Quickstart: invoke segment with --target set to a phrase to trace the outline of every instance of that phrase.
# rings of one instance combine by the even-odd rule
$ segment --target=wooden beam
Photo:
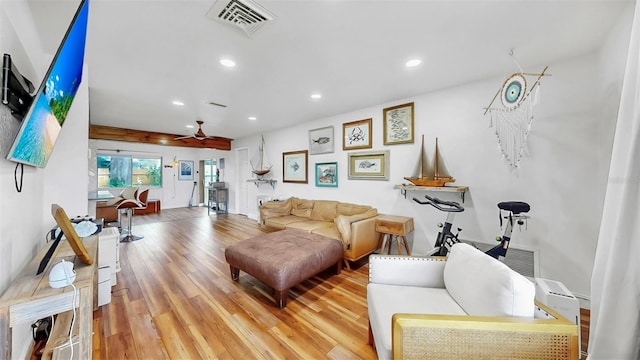
[[[214,137],[201,140],[193,138],[189,138],[178,140],[174,140],[174,138],[182,135],[152,132],[96,125],[89,125],[89,139],[109,140],[131,142],[184,147],[207,148],[222,150],[230,150],[232,139],[221,137]]]

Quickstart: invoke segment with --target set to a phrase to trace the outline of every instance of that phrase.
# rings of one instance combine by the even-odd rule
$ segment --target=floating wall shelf
[[[399,189],[402,195],[406,198],[406,192],[409,191],[434,192],[451,192],[460,193],[463,204],[466,191],[468,190],[468,186],[447,186],[437,187],[421,186],[401,184],[399,185],[395,185],[393,189]]]
[[[273,179],[251,179],[246,181],[254,183],[258,188],[260,185],[261,184],[267,183],[270,184],[275,190],[275,186],[277,182],[277,180]]]

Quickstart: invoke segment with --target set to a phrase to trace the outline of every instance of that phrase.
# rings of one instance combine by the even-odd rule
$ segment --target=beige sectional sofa
[[[378,214],[376,209],[369,206],[352,204],[328,200],[309,200],[292,197],[284,201],[265,202],[260,208],[261,224],[281,229],[290,228],[299,229],[343,241],[345,261],[356,261],[372,253],[379,245],[379,234],[375,230],[375,219]],[[348,268],[350,262],[346,262]]]

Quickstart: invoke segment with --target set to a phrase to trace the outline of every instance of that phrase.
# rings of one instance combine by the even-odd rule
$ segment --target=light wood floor
[[[146,236],[140,241],[120,244],[120,261],[122,270],[117,274],[118,284],[112,288],[112,302],[94,312],[93,359],[192,359],[209,358],[232,359],[264,358],[313,359],[376,359],[375,352],[367,343],[367,326],[366,287],[368,272],[366,260],[335,276],[334,267],[291,289],[289,302],[284,310],[276,308],[268,287],[241,271],[240,282],[231,281],[223,250],[230,244],[266,232],[255,221],[236,215],[207,215],[206,207],[163,210],[160,214],[134,216],[134,234]]]
[[[118,283],[112,290],[112,302],[94,312],[93,359],[194,359],[209,358],[232,359],[376,359],[375,352],[367,343],[367,326],[366,289],[368,270],[366,259],[337,275],[332,268],[291,289],[289,302],[283,311],[275,307],[269,288],[241,271],[240,282],[231,281],[223,250],[230,244],[268,231],[254,221],[238,215],[207,215],[206,208],[163,209],[161,213],[134,217],[134,234],[145,235],[144,239],[130,243],[122,243],[120,247],[121,272],[117,275]],[[590,313],[582,309],[583,352],[586,348]]]

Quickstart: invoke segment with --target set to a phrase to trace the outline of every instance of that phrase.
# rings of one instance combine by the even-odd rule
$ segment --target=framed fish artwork
[[[308,183],[308,150],[299,150],[301,151],[283,152],[283,182],[296,183]]]
[[[407,143],[414,143],[414,102],[399,105],[383,109],[383,145],[389,145]]]
[[[309,130],[309,154],[311,155],[327,153],[334,153],[334,126],[329,126],[327,127],[319,128],[317,129]]]
[[[356,179],[369,180],[389,180],[389,150],[385,150],[383,151],[352,152],[348,153],[348,179],[352,180]]]

